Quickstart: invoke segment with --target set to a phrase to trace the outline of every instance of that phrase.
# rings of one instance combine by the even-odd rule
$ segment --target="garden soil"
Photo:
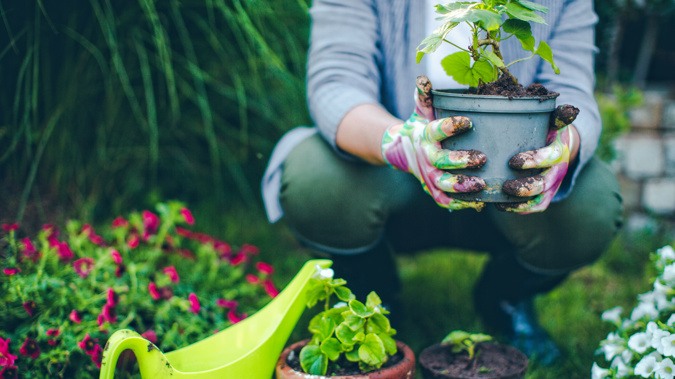
[[[510,99],[518,97],[540,97],[544,100],[552,97],[556,97],[560,94],[548,90],[541,83],[534,83],[526,87],[524,87],[518,83],[510,74],[502,74],[497,81],[486,83],[480,83],[478,87],[472,87],[467,92],[468,94],[485,95],[506,96],[510,98]]]
[[[476,358],[471,360],[466,352],[452,354],[451,347],[447,346],[435,345],[427,349],[420,355],[419,360],[425,379],[516,379],[523,378],[528,364],[527,358],[520,352],[508,346],[492,343],[478,344]]]

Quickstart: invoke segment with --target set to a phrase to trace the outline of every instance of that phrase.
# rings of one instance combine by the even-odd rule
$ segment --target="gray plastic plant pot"
[[[461,135],[448,138],[441,143],[444,148],[452,150],[475,150],[483,152],[487,157],[487,162],[483,167],[476,169],[449,170],[453,173],[482,177],[486,182],[486,188],[480,192],[451,194],[453,198],[472,201],[493,202],[519,202],[526,201],[531,198],[511,196],[502,191],[502,186],[505,181],[519,177],[536,175],[542,170],[515,170],[509,167],[508,162],[511,157],[518,153],[545,147],[550,115],[555,108],[556,102],[555,97],[530,97],[510,98],[503,96],[495,96],[464,94],[464,90],[432,90],[433,102],[437,118],[443,118],[453,116],[465,116],[470,118],[473,124],[473,129]]]

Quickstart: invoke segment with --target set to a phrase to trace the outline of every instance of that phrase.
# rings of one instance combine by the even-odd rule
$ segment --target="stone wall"
[[[629,133],[618,138],[614,143],[617,158],[611,163],[617,173],[622,189],[629,223],[638,220],[654,220],[675,221],[675,91],[672,86],[664,86],[653,85],[644,90],[642,105],[630,112],[631,129]]]

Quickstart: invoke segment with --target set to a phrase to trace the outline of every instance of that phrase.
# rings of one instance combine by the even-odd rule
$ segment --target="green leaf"
[[[358,349],[354,349],[345,353],[345,355],[346,359],[352,362],[357,362],[360,360],[359,355]]]
[[[492,340],[492,337],[489,335],[478,333],[474,334],[472,334],[471,333],[470,338],[474,343],[478,343]]]
[[[369,365],[375,366],[379,368],[385,361],[386,359],[385,349],[382,341],[376,334],[372,334],[372,333],[367,335],[363,344],[358,348],[358,353],[360,360]]]
[[[341,287],[338,287],[334,288],[335,293],[340,300],[347,302],[355,298],[355,297],[352,292],[349,288],[340,286]]]
[[[353,299],[349,301],[349,306],[352,311],[356,315],[359,317],[363,318],[371,316],[373,313],[373,311],[368,309],[364,304],[355,299]]]
[[[548,7],[530,1],[524,0],[518,0],[518,1],[522,6],[532,10],[544,13],[548,13]]]
[[[344,318],[343,324],[349,327],[350,329],[355,331],[363,327],[365,323],[365,319],[354,314],[350,312],[346,312],[344,313],[348,313]]]
[[[494,66],[499,67],[504,67],[504,63],[501,58],[500,58],[493,52],[489,50],[486,50],[481,54],[484,55]]]
[[[309,287],[306,292],[307,301],[306,302],[309,308],[313,307],[318,301],[326,299],[327,295],[324,284],[323,282],[314,278],[310,279]]]
[[[417,51],[416,56],[416,63],[418,63],[419,64],[421,60],[425,54],[425,53],[421,51]]]
[[[341,341],[343,345],[352,346],[356,344],[360,339],[357,340],[356,335],[360,333],[362,334],[361,330],[356,331],[351,329],[343,323],[339,325],[336,329],[336,337]]]
[[[372,291],[368,294],[366,301],[366,307],[373,310],[381,304],[382,304],[382,302],[380,298],[377,294],[376,292]]]
[[[471,2],[453,2],[455,3],[437,4],[435,7],[435,12],[439,14],[446,14],[450,12],[464,7],[465,8],[470,5],[474,3]]]
[[[325,340],[332,336],[335,330],[336,326],[335,320],[330,317],[322,317],[320,324],[319,334],[318,335],[321,341]]]
[[[524,50],[529,51],[534,51],[535,40],[532,34],[531,29],[531,25],[527,22],[522,20],[514,19],[509,19],[504,22],[503,27],[504,31],[511,34],[515,35],[521,43]]]
[[[391,327],[389,319],[385,316],[379,313],[376,313],[369,319],[368,326],[371,332],[379,333],[380,332],[385,332],[385,333],[390,331]]]
[[[561,72],[555,63],[553,57],[553,53],[549,45],[545,41],[541,41],[538,48],[534,53],[550,63],[555,73],[558,74]]]
[[[323,312],[314,316],[310,321],[308,327],[308,329],[311,333],[316,334],[320,333],[321,328],[321,324],[324,314]]]
[[[388,334],[386,333],[379,333],[378,336],[382,341],[385,349],[387,353],[391,356],[393,356],[397,351],[396,341]]]
[[[509,16],[513,18],[523,20],[521,21],[534,22],[544,24],[546,23],[544,19],[533,10],[527,8],[517,2],[511,2],[506,5],[506,11]]]
[[[443,41],[448,32],[458,25],[458,23],[445,23],[435,30],[427,37],[423,40],[417,48],[418,52],[427,53],[430,53],[436,51]],[[418,53],[417,56],[417,64],[422,56]]]
[[[492,10],[481,9],[476,7],[463,7],[450,11],[443,16],[438,18],[437,19],[445,23],[458,23],[467,22],[477,24],[484,29],[490,31],[499,29],[502,23],[502,19],[498,13]]]
[[[335,338],[329,338],[321,343],[320,348],[323,353],[327,356],[327,358],[333,361],[337,360],[339,357],[341,352],[343,351],[342,346],[339,340]]]
[[[325,375],[327,371],[328,358],[323,352],[322,354],[320,347],[315,345],[307,345],[301,350],[300,355],[300,363],[303,370],[306,373],[314,375]]]
[[[467,332],[459,330],[457,330],[450,333],[441,341],[441,345],[453,345],[462,344],[462,342],[470,337],[470,334]]]
[[[471,55],[467,52],[459,52],[450,55],[441,60],[441,64],[447,74],[451,76],[457,83],[468,85],[474,87],[478,85],[479,79],[485,82],[491,82],[494,78],[494,67],[487,61],[481,61],[475,62],[473,66],[471,66]]]

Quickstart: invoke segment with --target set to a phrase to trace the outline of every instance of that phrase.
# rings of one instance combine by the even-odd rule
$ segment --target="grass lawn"
[[[648,291],[652,282],[648,254],[665,243],[655,236],[628,235],[623,231],[599,261],[574,273],[565,283],[547,295],[539,297],[536,303],[542,323],[560,345],[565,358],[556,366],[544,368],[531,364],[526,378],[588,378],[599,343],[611,330],[611,326],[599,318],[604,310],[620,305],[629,311],[636,303],[636,295]],[[405,306],[404,322],[398,329],[397,338],[409,344],[415,353],[419,353],[424,347],[440,341],[448,332],[458,329],[482,333],[482,326],[473,309],[471,298],[471,288],[487,258],[485,254],[456,250],[434,250],[399,257],[398,262],[404,284],[403,295]],[[306,259],[312,258],[308,251],[298,246],[283,222],[271,226],[258,212],[236,211],[224,217],[223,228],[212,232],[220,234],[233,243],[251,243],[261,247],[261,258],[274,264],[277,268],[279,285],[287,283]],[[306,326],[309,319],[317,310],[306,310],[288,342],[307,337]]]

